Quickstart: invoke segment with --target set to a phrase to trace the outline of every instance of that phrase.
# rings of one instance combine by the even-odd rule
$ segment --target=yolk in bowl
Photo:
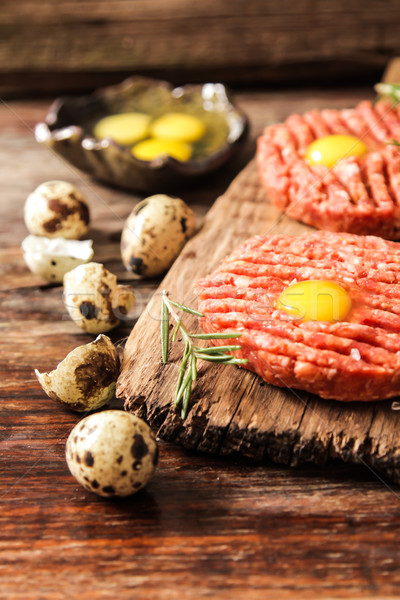
[[[366,145],[359,139],[350,135],[329,135],[322,138],[317,139],[309,145],[306,151],[305,158],[310,165],[324,165],[329,168],[334,166],[337,162],[346,157],[353,156],[360,157],[368,151]]]
[[[109,138],[122,145],[131,145],[147,136],[148,134],[151,117],[145,113],[132,112],[110,115],[98,121],[94,128],[94,133],[95,137],[100,139]]]
[[[202,138],[205,133],[205,125],[200,119],[192,115],[181,113],[167,113],[154,121],[151,126],[151,135],[156,138],[171,139],[193,142]]]
[[[192,151],[191,145],[183,141],[170,139],[164,139],[150,138],[136,144],[131,151],[134,156],[140,160],[149,161],[163,155],[167,155],[181,161],[187,161],[191,157]]]
[[[276,308],[283,310],[297,319],[304,321],[325,321],[330,322],[341,321],[345,319],[351,307],[351,299],[348,293],[343,287],[336,283],[331,281],[317,280],[309,280],[295,283],[287,287],[280,295],[276,304]]]

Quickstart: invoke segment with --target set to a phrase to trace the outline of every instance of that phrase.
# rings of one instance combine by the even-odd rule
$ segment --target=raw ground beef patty
[[[293,114],[282,124],[268,126],[258,141],[257,160],[260,178],[271,199],[279,209],[295,219],[320,229],[377,235],[389,239],[400,239],[400,148],[390,143],[395,139],[400,140],[400,105],[394,108],[386,101],[380,101],[373,105],[368,101],[362,101],[355,109],[310,111],[303,115]],[[304,158],[307,147],[316,139],[334,134],[351,135],[363,140],[369,151],[361,157],[345,157],[331,169],[321,165],[309,166]]]
[[[206,333],[238,331],[243,335],[236,342],[243,348],[233,353],[238,357],[248,359],[247,368],[255,372],[268,382],[277,386],[303,389],[323,397],[346,401],[356,400],[363,401],[392,397],[400,394],[400,245],[377,237],[319,231],[298,236],[277,235],[271,236],[257,236],[248,240],[223,261],[216,271],[196,284],[200,311],[205,315],[201,325]],[[285,311],[274,308],[276,301],[281,292],[293,282],[305,280],[331,280],[345,288],[350,296],[352,305],[345,321],[328,322],[295,320]],[[226,345],[228,340],[215,340],[215,344]]]

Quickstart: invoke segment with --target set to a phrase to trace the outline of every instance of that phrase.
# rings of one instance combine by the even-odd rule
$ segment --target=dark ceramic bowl
[[[38,142],[47,145],[73,165],[104,182],[133,190],[151,192],[167,192],[176,190],[200,179],[205,175],[219,168],[235,154],[248,133],[248,118],[232,104],[223,84],[186,85],[174,88],[167,82],[134,76],[118,85],[98,90],[92,94],[77,98],[67,97],[56,100],[51,107],[44,123],[39,123],[35,129],[35,136]],[[95,123],[107,115],[130,111],[146,112],[155,118],[167,112],[185,112],[201,118],[206,126],[206,133],[196,148],[191,159],[185,162],[166,156],[147,161],[138,160],[131,153],[130,148],[122,146],[108,139],[99,140],[94,137],[93,130]]]

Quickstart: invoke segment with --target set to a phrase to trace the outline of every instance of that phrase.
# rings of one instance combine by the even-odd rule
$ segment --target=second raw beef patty
[[[362,101],[355,109],[311,111],[303,115],[293,114],[284,123],[267,127],[258,141],[257,160],[261,180],[271,199],[279,209],[295,219],[313,226],[319,229],[376,235],[393,240],[400,238],[400,148],[392,143],[395,139],[400,140],[400,107],[395,107],[386,101],[381,101],[373,105],[368,101]],[[307,149],[313,141],[330,135],[351,135],[361,140],[367,147],[367,153],[360,157],[350,156],[341,160],[332,169],[322,165],[309,165],[305,157]]]

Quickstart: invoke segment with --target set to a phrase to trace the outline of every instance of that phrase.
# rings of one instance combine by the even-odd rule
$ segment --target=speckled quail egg
[[[66,446],[66,460],[71,473],[86,489],[104,497],[127,496],[136,492],[147,484],[154,472],[157,463],[158,449],[154,434],[146,423],[132,414],[117,410],[107,410],[84,417],[74,428],[68,438]]]
[[[89,221],[89,211],[87,203],[81,192],[73,185],[67,182],[54,180],[42,183],[28,196],[24,208],[24,218],[26,226],[30,233],[34,235],[50,237],[63,237],[69,239],[79,239],[87,232]]]
[[[23,241],[21,245],[23,251],[24,259],[30,271],[42,277],[50,282],[57,283],[62,282],[65,273],[82,264],[89,262],[93,257],[92,240],[69,240],[62,238],[50,238],[39,236],[29,235]]]
[[[104,333],[116,327],[134,304],[135,298],[133,291],[128,285],[117,285],[117,278],[100,263],[91,262],[79,266],[64,275],[64,302],[71,318],[79,327],[91,334]]]
[[[119,359],[118,354],[111,340],[106,335],[99,335],[93,342],[77,347],[67,355],[63,361],[59,363],[55,370],[45,373],[40,373],[36,368],[35,373],[42,388],[50,398],[61,402],[77,412],[84,412],[97,409],[104,405],[113,397],[119,372]]]
[[[131,271],[143,277],[152,277],[160,275],[170,267],[179,254],[186,242],[195,233],[196,225],[194,212],[179,198],[158,194],[146,198],[136,206],[129,216],[123,229],[121,240],[121,250],[122,260],[126,269]]]

